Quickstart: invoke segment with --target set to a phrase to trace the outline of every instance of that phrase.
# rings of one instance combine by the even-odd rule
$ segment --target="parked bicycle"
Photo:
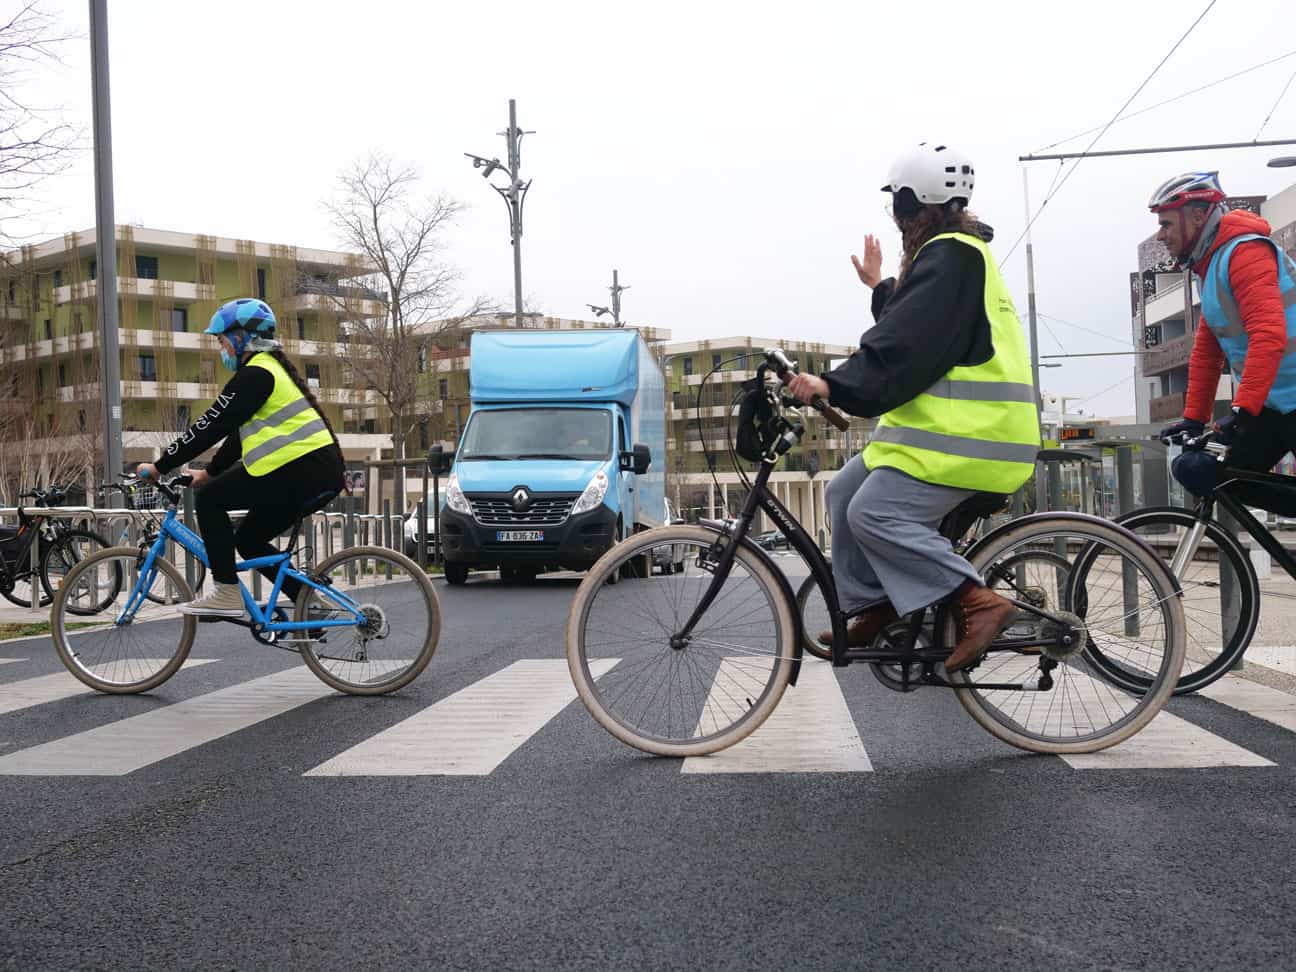
[[[212,619],[246,627],[257,642],[297,650],[314,674],[337,691],[360,695],[386,694],[410,683],[429,663],[438,643],[441,619],[437,596],[426,574],[404,554],[382,547],[356,547],[340,551],[306,573],[292,566],[302,519],[324,507],[335,494],[325,492],[303,507],[283,552],[238,562],[237,571],[274,571],[270,595],[260,604],[240,581],[246,614],[244,619]],[[156,688],[178,671],[188,657],[197,631],[198,618],[175,614],[165,606],[190,600],[194,596],[182,572],[165,556],[172,541],[205,564],[208,558],[202,540],[177,519],[176,509],[192,478],[183,475],[155,485],[165,500],[166,514],[151,541],[105,549],[77,564],[68,574],[51,607],[51,629],[57,654],[73,676],[102,693],[137,693]],[[77,606],[101,602],[110,590],[111,626],[68,638],[66,615],[80,613]],[[289,614],[278,598],[288,578],[302,585]],[[112,580],[119,575],[129,579],[124,585]]]
[[[18,507],[18,523],[16,527],[0,526],[0,596],[21,607],[32,607],[33,584],[40,583],[38,606],[48,606],[70,568],[90,553],[110,546],[103,537],[87,529],[75,528],[69,520],[41,511],[66,504],[67,490],[54,484],[46,489],[36,489],[19,495],[19,500],[31,498],[34,502],[35,510]],[[32,572],[32,546],[37,548],[37,568],[35,581]],[[73,613],[95,613],[90,605]]]
[[[832,663],[841,667],[856,661],[897,666],[903,687],[949,687],[975,721],[1003,741],[1028,751],[1063,754],[1095,752],[1129,738],[1152,719],[1172,693],[1185,657],[1185,623],[1177,585],[1166,566],[1140,538],[1115,524],[1082,514],[1052,513],[1021,517],[989,533],[966,552],[970,562],[993,587],[1016,603],[1018,616],[975,667],[944,676],[937,670],[956,642],[954,616],[944,606],[917,612],[890,627],[867,649],[847,646],[848,614],[840,610],[829,566],[809,535],[767,487],[779,459],[804,435],[803,425],[785,414],[801,404],[783,395],[766,373],[787,379],[796,368],[779,350],[767,351],[749,393],[764,396],[770,415],[760,428],[760,467],[738,518],[648,530],[614,547],[587,573],[572,602],[567,625],[567,659],[579,696],[596,720],[616,738],[646,752],[672,757],[714,753],[740,741],[767,719],[799,672],[803,654],[802,624],[790,583],[749,535],[756,512],[765,511],[809,565],[828,601],[833,632]],[[688,546],[685,573],[643,578],[614,587],[605,583],[613,571],[667,543]],[[1135,691],[1105,676],[1097,654],[1145,675],[1148,685]],[[846,420],[824,402],[814,407],[840,427]],[[986,494],[977,494],[965,506],[989,502]]]
[[[1296,511],[1296,478],[1268,473],[1227,468],[1212,494],[1201,498],[1193,509],[1174,507],[1147,507],[1119,516],[1116,521],[1158,547],[1184,590],[1184,610],[1188,623],[1187,656],[1176,694],[1192,693],[1214,682],[1240,663],[1255,633],[1260,615],[1261,589],[1257,573],[1248,552],[1217,515],[1220,510],[1229,516],[1291,577],[1296,580],[1296,559],[1250,511],[1247,506],[1272,506],[1281,511]],[[1205,449],[1224,461],[1228,451],[1211,430],[1194,438],[1182,432],[1168,440],[1189,449]],[[1143,676],[1110,662],[1107,676],[1135,688],[1143,685]]]

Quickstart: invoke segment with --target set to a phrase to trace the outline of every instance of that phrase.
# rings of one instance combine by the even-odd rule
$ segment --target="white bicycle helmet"
[[[906,188],[912,191],[921,204],[941,205],[955,199],[961,199],[966,207],[970,202],[975,182],[973,165],[965,155],[945,145],[931,145],[925,142],[896,158],[890,166],[887,183],[881,190],[896,193]]]
[[[1159,213],[1180,208],[1190,203],[1217,203],[1223,201],[1226,197],[1218,178],[1218,171],[1202,171],[1182,174],[1169,179],[1156,189],[1149,200],[1148,207],[1153,213]]]

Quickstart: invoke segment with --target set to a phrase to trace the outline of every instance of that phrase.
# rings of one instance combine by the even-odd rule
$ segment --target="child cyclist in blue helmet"
[[[225,303],[213,316],[205,332],[218,337],[223,364],[235,373],[209,408],[152,463],[141,464],[138,475],[155,478],[177,468],[224,439],[206,470],[191,470],[197,490],[195,508],[216,589],[211,595],[179,607],[187,615],[240,618],[246,613],[235,573],[235,549],[247,559],[274,553],[270,540],[290,528],[308,501],[343,489],[344,462],[337,439],[317,399],[274,339],[276,322],[272,309],[262,300],[243,298]],[[229,510],[248,510],[237,532],[231,526]],[[301,585],[286,579],[283,593],[295,600]]]

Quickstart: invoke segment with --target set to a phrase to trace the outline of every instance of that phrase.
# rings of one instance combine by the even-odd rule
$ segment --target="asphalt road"
[[[815,676],[841,698],[844,722],[825,731],[855,735],[868,757],[851,771],[700,773],[626,749],[596,725],[564,683],[563,627],[574,581],[544,577],[534,587],[504,588],[489,580],[438,589],[445,617],[440,650],[420,680],[399,695],[372,700],[336,696],[315,683],[294,655],[257,645],[229,626],[203,625],[188,667],[149,697],[105,697],[79,691],[41,639],[0,644],[0,968],[877,969],[1164,969],[1292,967],[1296,696],[1232,676],[1222,699],[1181,698],[1142,768],[1076,768],[1057,758],[1021,755],[979,730],[949,693],[928,689],[906,697],[887,691],[861,666]]]

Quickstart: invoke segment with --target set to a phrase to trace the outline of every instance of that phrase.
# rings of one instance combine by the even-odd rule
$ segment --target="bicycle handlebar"
[[[1194,437],[1184,430],[1162,438],[1163,443],[1181,445],[1186,449],[1204,451],[1209,451],[1220,456],[1228,452],[1228,447],[1217,441],[1217,434],[1214,429],[1207,428],[1204,432]]]
[[[780,379],[786,381],[789,376],[798,373],[797,364],[789,359],[781,349],[773,348],[765,350],[765,357]],[[810,405],[823,415],[830,423],[840,430],[845,431],[849,428],[849,419],[829,404],[821,396],[815,395],[811,400]]]

